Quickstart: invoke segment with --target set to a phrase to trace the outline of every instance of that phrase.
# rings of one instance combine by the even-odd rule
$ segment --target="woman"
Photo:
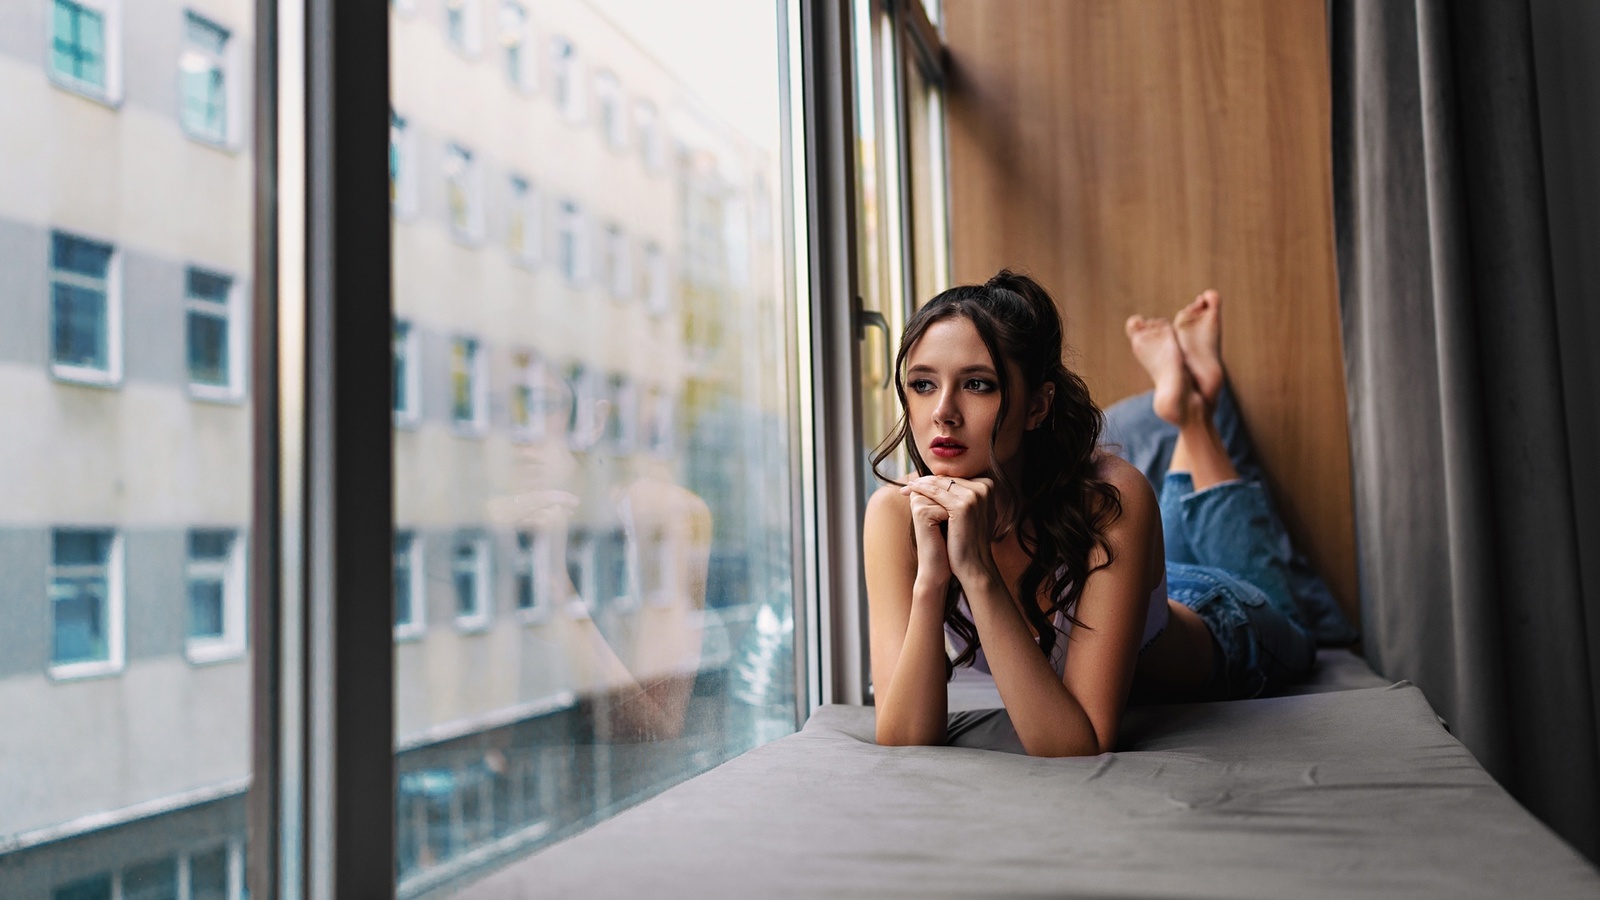
[[[1081,379],[1061,364],[1062,324],[1051,297],[1033,280],[1004,270],[984,285],[955,287],[933,299],[909,320],[896,362],[896,385],[905,415],[873,459],[876,465],[902,443],[921,477],[878,489],[867,505],[864,541],[879,744],[943,744],[947,725],[946,684],[955,669],[970,666],[991,674],[1022,746],[1032,756],[1090,755],[1112,750],[1129,692],[1153,699],[1247,696],[1308,671],[1316,648],[1297,616],[1261,488],[1238,478],[1210,416],[1225,378],[1220,359],[1219,298],[1207,291],[1172,322],[1134,317],[1126,325],[1133,351],[1155,381],[1154,410],[1180,432],[1159,501],[1140,471],[1099,447],[1103,419]]]

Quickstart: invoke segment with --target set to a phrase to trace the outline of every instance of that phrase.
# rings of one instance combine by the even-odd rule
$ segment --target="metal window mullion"
[[[282,7],[265,0],[257,4],[255,136],[255,296],[253,520],[258,552],[252,556],[255,721],[250,810],[251,894],[264,897],[381,897],[394,896],[392,650],[392,475],[389,379],[371,377],[389,367],[392,347],[390,222],[387,176],[388,47],[387,6],[378,0],[291,0]]]

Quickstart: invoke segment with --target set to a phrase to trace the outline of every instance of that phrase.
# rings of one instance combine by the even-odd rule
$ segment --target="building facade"
[[[397,844],[402,895],[444,891],[506,855],[526,852],[793,726],[790,316],[773,239],[775,159],[720,120],[624,29],[588,4],[415,0],[391,7],[396,525],[393,597],[341,598],[393,617],[396,646]],[[9,442],[0,532],[0,707],[15,726],[0,734],[0,895],[24,897],[242,897],[249,734],[249,394],[251,5],[234,0],[0,0],[0,379]]]

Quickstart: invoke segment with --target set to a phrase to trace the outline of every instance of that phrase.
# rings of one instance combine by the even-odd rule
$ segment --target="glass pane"
[[[252,284],[255,163],[249,141],[227,150],[183,138],[186,53],[200,54],[213,117],[253,95],[251,67],[239,64],[220,88],[233,37],[255,47],[256,4],[247,0],[147,4],[127,0],[5,0],[0,6],[5,81],[0,96],[0,363],[7,385],[0,421],[7,448],[0,488],[0,587],[0,728],[0,898],[243,898],[245,797],[250,775],[251,661],[243,625],[244,549],[250,521],[252,433],[249,397],[222,404],[195,397],[195,378],[220,384],[248,367],[236,320],[227,318],[231,289]],[[224,856],[207,896],[194,853],[219,848]],[[215,27],[199,30],[185,13],[201,5]]]
[[[231,900],[229,893],[229,860],[227,846],[221,846],[211,851],[194,854],[190,859],[190,900]]]
[[[124,871],[122,877],[122,900],[179,900],[178,862],[174,857],[133,866]]]
[[[228,359],[228,323],[226,317],[191,310],[187,315],[188,331],[188,361],[190,380],[196,383],[217,386],[227,386],[229,382]]]
[[[57,283],[53,290],[54,324],[53,361],[63,364],[104,370],[108,367],[107,336],[107,299],[104,290]]]
[[[224,633],[223,606],[224,600],[224,585],[220,578],[211,579],[197,578],[190,582],[190,629],[189,633],[191,637],[222,637]]]
[[[794,633],[795,326],[783,244],[777,4],[701,0],[668,4],[620,0],[551,0],[529,8],[548,90],[524,91],[497,72],[510,58],[422,51],[449,43],[449,17],[391,15],[393,105],[406,115],[406,150],[422,161],[415,210],[394,220],[395,315],[414,329],[414,384],[440,407],[395,432],[397,528],[438,538],[438,564],[424,564],[418,607],[443,611],[396,645],[398,883],[402,896],[458,891],[478,874],[579,830],[759,743],[793,731],[797,720]],[[458,239],[463,215],[478,240]],[[515,13],[499,23],[509,42]]]

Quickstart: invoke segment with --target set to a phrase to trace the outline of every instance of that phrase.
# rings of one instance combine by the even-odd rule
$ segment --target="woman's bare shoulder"
[[[879,487],[868,499],[865,514],[865,520],[869,528],[876,524],[891,524],[898,523],[902,525],[909,523],[911,517],[909,497],[901,493],[898,485],[886,484]]]
[[[1140,491],[1153,494],[1153,490],[1142,472],[1123,458],[1108,452],[1100,452],[1094,459],[1096,477],[1111,484],[1120,491]]]
[[[1102,452],[1095,457],[1096,476],[1117,490],[1123,515],[1119,518],[1143,521],[1157,508],[1155,492],[1142,472],[1130,463],[1114,454]]]

